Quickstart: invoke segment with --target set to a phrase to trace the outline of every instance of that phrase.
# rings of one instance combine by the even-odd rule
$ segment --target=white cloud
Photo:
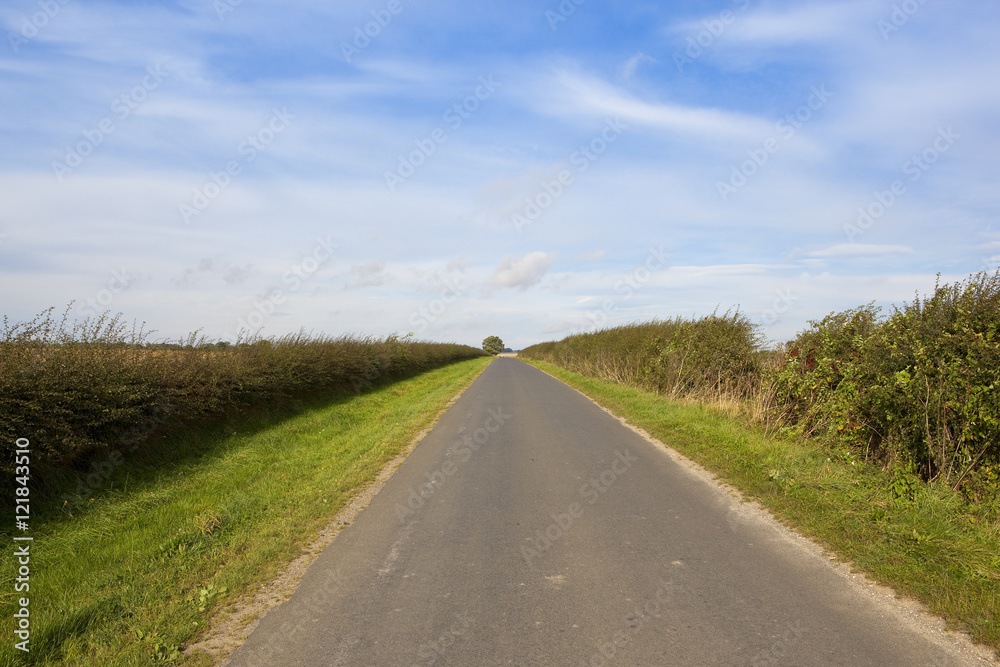
[[[665,130],[694,138],[735,139],[756,142],[773,130],[772,123],[744,114],[707,107],[686,106],[681,104],[657,103],[643,101],[598,78],[563,70],[555,72],[554,76],[540,80],[530,94],[540,111],[559,116],[594,116],[599,118],[618,117],[627,123]]]
[[[739,20],[725,33],[725,37],[742,42],[750,42],[768,46],[789,45],[798,43],[837,42],[854,41],[851,37],[857,37],[860,32],[874,32],[878,17],[885,12],[884,7],[869,0],[856,0],[852,2],[812,2],[794,5],[787,9],[779,10],[765,9],[751,12]]]
[[[649,62],[653,63],[657,62],[655,59],[645,54],[640,52],[631,57],[621,68],[619,74],[619,78],[624,81],[628,81],[633,78],[639,65],[643,62]]]
[[[521,258],[516,258],[510,255],[505,256],[497,267],[489,281],[490,285],[498,287],[515,287],[523,290],[539,281],[553,263],[554,256],[537,250]]]

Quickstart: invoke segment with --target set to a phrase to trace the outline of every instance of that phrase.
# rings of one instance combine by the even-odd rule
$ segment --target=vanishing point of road
[[[977,663],[855,584],[818,553],[770,522],[752,518],[728,495],[561,382],[516,359],[497,359],[480,375],[408,457],[371,502],[309,568],[291,599],[267,613],[240,649],[225,663],[231,667],[265,666],[560,665],[574,666],[747,665],[950,667]]]

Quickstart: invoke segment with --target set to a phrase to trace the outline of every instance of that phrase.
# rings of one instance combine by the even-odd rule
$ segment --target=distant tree
[[[504,350],[504,346],[503,342],[498,336],[489,336],[483,340],[482,346],[483,350],[491,354],[497,354]]]

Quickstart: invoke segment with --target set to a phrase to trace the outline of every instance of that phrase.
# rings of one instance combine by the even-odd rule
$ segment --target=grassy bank
[[[866,462],[849,449],[825,446],[800,436],[782,435],[696,403],[671,400],[651,392],[568,371],[548,363],[527,360],[593,398],[598,403],[711,470],[749,496],[756,499],[789,526],[821,543],[877,580],[927,604],[934,613],[944,616],[952,627],[965,630],[977,640],[1000,652],[1000,521],[995,506],[972,502],[946,485],[927,485],[914,478]]]
[[[181,662],[208,664],[208,658],[184,658],[178,649],[198,636],[215,608],[252,593],[294,558],[355,492],[362,488],[433,419],[440,409],[491,361],[487,357],[450,364],[392,384],[384,384],[357,395],[347,391],[338,399],[313,400],[296,411],[261,413],[177,433],[158,443],[143,466],[129,458],[112,472],[105,490],[69,514],[58,510],[31,519],[31,654],[14,650],[10,640],[0,646],[0,665],[136,665]],[[3,615],[9,628],[14,607],[16,561],[6,548],[0,566]],[[10,544],[9,532],[0,535]]]

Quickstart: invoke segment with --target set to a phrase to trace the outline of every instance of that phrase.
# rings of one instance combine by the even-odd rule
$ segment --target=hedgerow
[[[936,285],[934,293],[925,299],[917,298],[885,317],[872,305],[827,316],[786,344],[784,359],[774,384],[779,403],[785,407],[785,418],[807,432],[826,433],[865,456],[920,474],[921,478],[971,490],[995,486],[1000,457],[1000,274],[980,273],[952,285]]]
[[[94,461],[105,461],[116,452],[133,451],[149,438],[242,409],[278,405],[291,399],[317,393],[358,392],[379,381],[395,379],[484,353],[465,345],[416,342],[392,336],[384,339],[345,337],[311,336],[302,333],[273,339],[249,339],[233,344],[208,342],[196,333],[176,343],[153,343],[141,326],[129,325],[119,316],[103,315],[75,323],[54,317],[51,308],[27,322],[11,324],[5,316],[0,341],[0,437],[10,451],[18,437],[31,440],[33,484],[43,494],[51,472],[66,469],[86,471]],[[6,485],[12,477],[13,454],[0,463]]]
[[[977,273],[958,283],[936,286],[933,294],[896,308],[887,317],[872,304],[834,314],[815,322],[777,350],[765,348],[759,327],[739,313],[626,325],[536,345],[522,351],[519,356],[550,362],[570,370],[646,389],[674,398],[731,398],[760,420],[822,438],[826,443],[928,482],[946,484],[976,499],[998,491],[1000,474],[1000,274]]]

